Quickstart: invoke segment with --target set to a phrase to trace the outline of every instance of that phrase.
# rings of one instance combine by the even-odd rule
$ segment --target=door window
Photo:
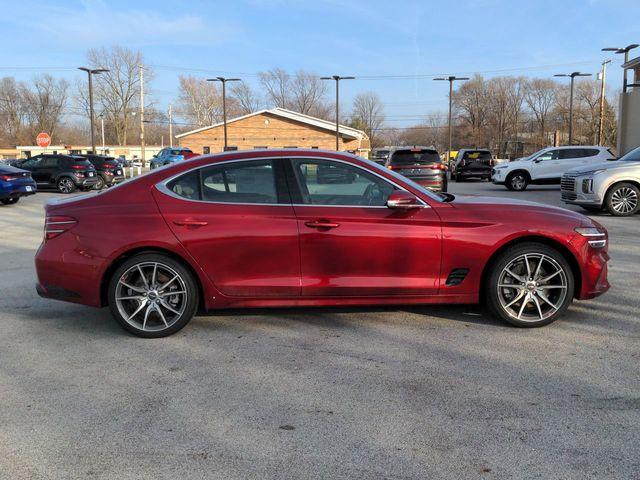
[[[42,158],[38,156],[27,159],[21,163],[20,162],[20,167],[25,168],[34,168],[40,165]]]
[[[396,189],[390,183],[360,168],[335,161],[320,160],[293,159],[292,164],[301,195],[301,203],[313,205],[364,206],[385,206],[389,195]]]
[[[57,157],[46,157],[41,164],[42,167],[52,168],[57,167],[58,163],[58,161]]]
[[[552,150],[544,153],[540,155],[536,158],[536,160],[541,161],[558,160],[559,156],[559,150]]]

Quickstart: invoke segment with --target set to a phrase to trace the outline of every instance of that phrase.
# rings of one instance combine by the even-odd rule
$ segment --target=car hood
[[[528,212],[534,212],[538,214],[551,215],[564,217],[566,221],[576,222],[578,224],[590,224],[590,220],[585,216],[579,213],[559,207],[518,199],[502,197],[479,196],[471,195],[455,195],[455,199],[450,204],[454,206],[458,206],[462,208],[468,208],[477,209],[483,212],[492,212],[490,211],[504,212],[505,208],[509,209],[510,211],[519,210],[523,211],[523,216]]]
[[[606,169],[608,170],[616,168],[640,167],[640,162],[633,162],[610,160],[586,165],[578,167],[573,168],[567,171],[567,173],[575,173],[579,174],[588,172],[600,169]]]

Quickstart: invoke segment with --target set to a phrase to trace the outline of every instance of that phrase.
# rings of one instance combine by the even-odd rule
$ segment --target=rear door
[[[261,159],[221,162],[190,171],[158,186],[153,192],[160,210],[174,234],[206,273],[222,294],[234,297],[297,297],[300,293],[300,258],[297,221],[291,204],[279,159]]]
[[[441,223],[436,211],[428,206],[408,211],[391,210],[386,205],[387,197],[398,187],[370,171],[345,162],[332,159],[304,158],[292,158],[288,178],[291,189],[300,235],[302,296],[356,296],[429,295],[437,293],[441,254]],[[323,172],[332,171],[331,182],[324,182]]]
[[[38,171],[38,175],[41,179],[40,181],[44,184],[51,185],[55,185],[56,181],[56,177],[59,172],[60,168],[60,164],[64,161],[61,157],[55,156],[46,156],[40,164]]]

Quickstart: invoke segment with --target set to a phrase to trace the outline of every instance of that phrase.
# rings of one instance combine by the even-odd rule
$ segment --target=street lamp
[[[613,52],[617,54],[624,54],[624,63],[628,63],[629,51],[636,48],[640,45],[638,44],[631,44],[625,47],[610,47],[602,48],[602,51],[609,51]],[[627,86],[627,71],[628,70],[624,69],[623,80],[623,93],[626,93]]]
[[[223,151],[227,151],[228,144],[227,143],[227,126],[226,103],[226,82],[242,81],[238,78],[214,77],[216,78],[211,78],[206,81],[217,81],[222,83],[223,110],[223,118],[224,140],[224,147]]]
[[[571,145],[573,144],[573,137],[572,133],[573,121],[573,108],[574,86],[574,81],[576,77],[592,76],[588,73],[574,72],[568,74],[555,74],[554,77],[571,77],[570,88],[570,96],[569,119],[569,135],[568,144]]]
[[[342,80],[350,80],[356,78],[352,76],[344,76],[334,75],[329,77],[319,77],[323,80],[334,80],[336,87],[336,121],[335,119],[336,127],[336,151],[339,151],[339,82]]]
[[[91,139],[92,153],[95,154],[95,143],[94,120],[93,95],[92,79],[92,75],[104,73],[109,71],[108,69],[100,68],[96,69],[92,69],[85,67],[79,67],[79,70],[86,71],[88,76],[89,98],[90,119]]]
[[[449,101],[448,124],[448,138],[447,165],[449,164],[450,160],[452,145],[452,107],[453,85],[453,81],[465,81],[470,79],[467,77],[463,77],[450,76],[446,77],[440,77],[432,79],[435,81],[449,81]]]

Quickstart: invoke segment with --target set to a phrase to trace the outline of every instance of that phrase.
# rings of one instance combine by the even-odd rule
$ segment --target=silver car
[[[612,160],[570,169],[561,178],[561,198],[565,203],[578,205],[589,211],[599,211],[604,208],[611,214],[617,216],[629,216],[634,214],[639,210],[640,204],[640,146],[617,160]]]

